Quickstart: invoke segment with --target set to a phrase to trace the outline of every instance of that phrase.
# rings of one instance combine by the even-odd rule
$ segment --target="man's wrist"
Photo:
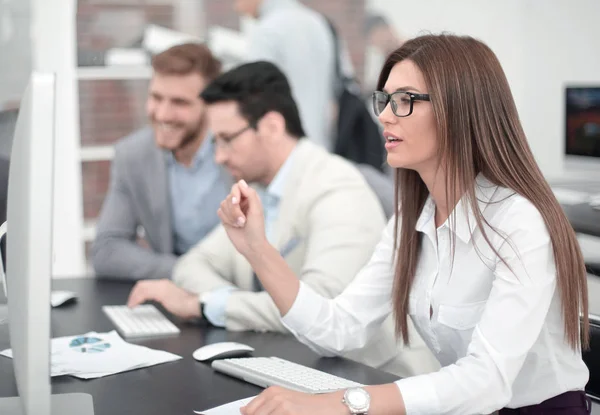
[[[230,296],[237,288],[233,286],[224,286],[201,295],[201,302],[203,305],[203,319],[207,321],[211,324],[217,327],[226,327],[226,309],[228,300]]]
[[[196,318],[200,318],[202,317],[200,308],[199,303],[199,298],[196,294],[189,293],[189,294],[186,300],[187,304],[186,308],[188,314],[186,317],[191,319]]]

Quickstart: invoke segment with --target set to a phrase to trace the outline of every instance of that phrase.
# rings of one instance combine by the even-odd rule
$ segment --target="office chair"
[[[9,166],[9,162],[8,158],[0,156],[0,224],[4,223],[7,218],[7,198],[8,186]],[[0,242],[0,254],[2,258],[3,264],[6,264],[6,238],[3,238]]]
[[[0,110],[0,156],[3,157],[10,158],[15,127],[18,116],[18,109],[12,109],[8,110]]]
[[[356,166],[378,198],[384,211],[385,215],[387,219],[391,218],[394,213],[394,182],[389,176],[379,171],[370,165],[366,164],[357,164]]]
[[[586,269],[588,273],[596,276],[600,277],[600,263],[591,262],[587,262],[589,263],[586,263]]]
[[[585,389],[587,394],[597,402],[600,402],[600,317],[590,315],[590,346],[589,350],[583,352],[583,359],[587,366],[590,372],[590,377]]]
[[[8,181],[10,157],[18,113],[18,109],[0,111],[0,225],[6,221]],[[6,267],[6,237],[0,243],[0,254]]]

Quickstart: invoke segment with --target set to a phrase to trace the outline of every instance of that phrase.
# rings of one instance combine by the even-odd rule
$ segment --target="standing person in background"
[[[404,42],[401,38],[387,20],[387,19],[378,14],[374,14],[368,13],[365,19],[365,37],[366,41],[365,56],[364,92],[370,101],[372,93],[376,86],[381,69],[388,55],[399,47]]]
[[[295,100],[298,104],[301,119],[310,140],[330,150],[335,146],[332,140],[331,127],[334,109],[334,46],[332,34],[325,17],[296,0],[235,0],[235,9],[238,14],[256,18],[257,22],[248,39],[248,59],[252,61],[265,60],[276,64],[284,73],[289,80]],[[345,67],[351,66],[348,59],[344,59]]]

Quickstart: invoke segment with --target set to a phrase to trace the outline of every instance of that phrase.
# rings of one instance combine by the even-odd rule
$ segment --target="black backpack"
[[[340,42],[335,27],[331,21],[326,18],[333,37],[335,49],[336,97],[338,105],[338,113],[336,133],[333,152],[358,164],[368,164],[380,171],[384,171],[384,166],[386,159],[385,142],[379,127],[369,111],[361,95],[356,81],[343,75],[341,70],[340,55]]]

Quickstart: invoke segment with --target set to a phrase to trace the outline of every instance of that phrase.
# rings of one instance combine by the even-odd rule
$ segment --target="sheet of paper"
[[[166,352],[128,343],[121,338],[115,330],[108,333],[100,333],[92,332],[77,336],[70,336],[51,339],[51,377],[69,375],[84,379],[97,378],[140,368],[148,367],[181,359],[181,356]],[[1,351],[0,355],[12,358],[12,349]]]
[[[201,415],[240,415],[240,408],[248,404],[256,396],[251,396],[253,397],[246,398],[229,403],[221,406],[206,410],[202,411],[194,411],[194,413]]]

